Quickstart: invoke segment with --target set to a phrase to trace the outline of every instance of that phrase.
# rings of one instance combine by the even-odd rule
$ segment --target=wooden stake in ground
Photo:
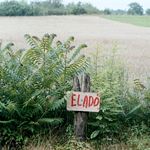
[[[88,113],[86,112],[75,112],[74,115],[74,128],[76,139],[80,139],[81,142],[85,141],[86,137],[85,134],[85,130],[87,123]],[[84,72],[82,73],[81,82],[81,92],[90,92],[90,77]],[[72,76],[73,82],[73,86],[74,84],[73,89],[75,91],[80,91],[80,87],[79,80],[77,76]]]

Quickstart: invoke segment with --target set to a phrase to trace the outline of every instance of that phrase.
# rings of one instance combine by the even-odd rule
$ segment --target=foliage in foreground
[[[0,126],[0,140],[1,144],[7,144],[10,146],[15,143],[18,147],[21,145],[25,146],[25,149],[31,149],[32,144],[39,149],[47,149],[51,147],[58,149],[80,148],[85,147],[91,149],[105,148],[112,149],[120,148],[129,149],[140,149],[149,148],[150,122],[150,82],[148,77],[148,86],[145,85],[136,78],[134,82],[134,86],[129,84],[128,79],[128,72],[125,64],[122,60],[122,56],[117,53],[118,49],[118,44],[116,43],[112,44],[110,51],[101,46],[95,47],[97,53],[91,53],[91,64],[88,72],[91,78],[91,92],[99,92],[101,99],[99,113],[89,113],[88,120],[88,126],[86,130],[87,140],[85,143],[77,142],[74,138],[74,132],[72,126],[73,116],[73,112],[66,111],[65,102],[66,97],[64,93],[72,88],[70,74],[79,74],[89,66],[89,60],[85,59],[84,55],[77,56],[82,48],[87,46],[84,44],[79,46],[69,58],[68,55],[75,47],[70,45],[74,38],[70,37],[65,43],[57,42],[55,48],[52,47],[52,42],[56,34],[49,35],[47,34],[41,39],[35,36],[25,35],[26,38],[31,47],[24,55],[22,55],[23,49],[20,50],[14,54],[13,50],[11,49],[12,43],[9,43],[5,48],[0,50],[0,113],[1,117]],[[58,127],[62,121],[65,123]],[[27,145],[30,141],[30,145],[26,146]]]
[[[100,46],[95,48],[96,49],[96,53],[95,54],[91,53],[93,60],[91,64],[90,72],[91,82],[91,91],[93,92],[97,92],[99,93],[101,98],[100,103],[100,111],[97,113],[90,113],[91,120],[92,122],[87,123],[95,129],[91,135],[91,140],[99,135],[100,139],[106,138],[106,140],[111,140],[110,135],[112,135],[118,133],[118,128],[119,130],[120,126],[118,123],[118,115],[122,113],[122,106],[119,100],[120,95],[124,94],[123,93],[123,89],[127,87],[128,85],[127,86],[128,81],[125,81],[128,79],[126,75],[125,68],[125,66],[121,60],[121,58],[119,54],[117,54],[118,49],[117,44],[118,43],[113,43],[110,51]]]
[[[47,132],[50,132],[52,127],[61,123],[66,119],[65,101],[67,97],[65,94],[66,91],[71,90],[72,86],[70,79],[70,75],[81,73],[88,65],[89,60],[85,59],[85,55],[78,55],[81,49],[88,47],[84,44],[80,45],[73,53],[69,58],[68,54],[73,51],[75,47],[70,45],[74,38],[74,37],[68,38],[66,42],[62,44],[59,40],[56,44],[56,48],[52,48],[52,42],[56,35],[54,34],[45,34],[41,40],[35,36],[31,36],[27,34],[25,37],[31,48],[23,55],[24,49],[21,49],[15,53],[12,49],[13,43],[8,43],[4,49],[1,48],[1,42],[0,45],[0,119],[0,145],[11,145],[15,146],[27,144],[30,141],[28,140],[36,137],[36,135],[40,133],[43,134]]]
[[[110,140],[102,141],[104,142],[98,141],[92,141],[92,142],[87,138],[88,139],[84,142],[80,142],[75,140],[74,137],[72,130],[67,131],[69,130],[67,129],[74,128],[69,125],[66,130],[66,134],[62,133],[62,136],[56,136],[56,133],[54,137],[53,137],[50,135],[48,135],[52,137],[51,139],[47,138],[47,139],[45,142],[43,138],[44,137],[40,137],[37,142],[38,143],[37,146],[34,146],[34,142],[32,141],[28,147],[25,147],[25,150],[35,149],[44,150],[54,149],[59,150],[64,150],[68,149],[81,150],[85,149],[90,150],[95,150],[102,149],[100,150],[110,149],[114,150],[119,149],[129,150],[130,149],[137,150],[146,149],[150,148],[150,141],[149,136],[146,132],[146,127],[147,126],[143,125],[140,127],[136,125],[128,128],[124,128],[119,134],[119,137],[120,139],[113,137],[111,141]],[[51,141],[55,141],[56,142],[52,144]],[[40,138],[43,139],[43,140],[40,140]]]
[[[88,132],[86,132],[90,134],[91,139],[95,139],[99,141],[104,141],[113,140],[113,138],[120,137],[120,133],[124,132],[124,129],[128,130],[127,129],[133,126],[139,126],[135,129],[139,130],[143,128],[145,134],[150,133],[149,127],[150,125],[150,118],[149,120],[150,112],[150,85],[148,79],[148,87],[144,86],[138,79],[136,79],[132,90],[129,80],[127,69],[128,70],[125,64],[122,60],[122,56],[117,53],[119,49],[117,43],[113,43],[110,51],[100,46],[95,48],[97,53],[91,53],[93,60],[91,63],[91,69],[90,67],[89,72],[91,79],[91,91],[99,93],[101,98],[100,105],[100,111],[97,113],[90,113],[89,115]],[[121,140],[127,140],[127,137],[125,137]],[[138,134],[135,136],[143,136]]]

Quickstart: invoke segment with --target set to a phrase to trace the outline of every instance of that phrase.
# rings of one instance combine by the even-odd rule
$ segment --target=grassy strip
[[[21,148],[19,149],[28,150],[64,150],[117,150],[115,149],[124,150],[130,150],[128,149],[137,150],[148,150],[150,147],[150,141],[149,136],[145,134],[146,135],[142,135],[142,137],[135,136],[131,137],[129,136],[127,141],[126,142],[122,141],[118,141],[117,139],[113,139],[112,141],[98,142],[92,142],[88,141],[84,142],[77,142],[76,140],[72,139],[64,141],[64,144],[60,144],[59,142],[56,144],[51,144],[51,141],[49,140],[42,141],[43,138],[39,139],[39,142],[38,140],[36,145],[35,142],[36,141],[31,141],[30,145],[26,146],[24,146]],[[5,147],[3,147],[2,150],[7,150],[7,148]],[[59,139],[59,137],[56,138]]]
[[[133,24],[134,25],[146,27],[150,27],[150,17],[148,16],[131,16],[123,15],[121,16],[103,16],[103,18],[107,19],[121,22],[126,23]]]

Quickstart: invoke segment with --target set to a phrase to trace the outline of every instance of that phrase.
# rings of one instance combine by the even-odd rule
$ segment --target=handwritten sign
[[[71,93],[73,93],[69,95],[72,95],[68,98],[67,103],[67,110],[78,111],[94,112],[99,112],[100,102],[100,98],[98,93],[86,92],[77,92],[71,91],[73,92],[67,92],[67,94]]]

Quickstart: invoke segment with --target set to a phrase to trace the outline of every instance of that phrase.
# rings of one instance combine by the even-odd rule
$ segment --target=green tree
[[[150,9],[147,9],[146,12],[147,15],[150,15]]]
[[[86,14],[87,13],[84,8],[80,7],[75,7],[71,12],[71,14],[77,15],[80,14]]]
[[[89,3],[83,3],[79,2],[76,4],[72,2],[73,3],[69,3],[66,7],[65,6],[67,14],[76,14],[74,15],[83,14],[99,14],[100,12],[100,10],[93,6]]]
[[[107,15],[111,15],[111,10],[107,8],[104,10],[104,14]]]
[[[93,5],[89,3],[84,3],[86,4],[82,4],[82,6],[88,14],[94,14],[92,13],[96,14],[100,13],[100,10],[93,6]]]
[[[78,2],[77,5],[75,5],[71,12],[71,14],[77,15],[80,14],[86,14],[87,13],[83,7],[82,8],[82,3],[80,2]]]
[[[16,2],[18,1],[6,1],[0,4],[0,16],[22,16],[31,15],[31,7],[24,1]]]
[[[59,8],[63,6],[62,1],[63,0],[53,0],[52,3],[52,7],[55,8]]]
[[[30,6],[31,6],[32,11],[32,15],[35,16],[43,16],[44,14],[44,8],[42,6],[42,2],[31,2]]]
[[[133,3],[131,3],[127,6],[131,7],[129,8],[127,13],[130,15],[143,15],[143,7],[139,4],[135,2]]]
[[[127,13],[126,10],[117,9],[116,11],[115,9],[116,14],[119,15],[123,15]]]

